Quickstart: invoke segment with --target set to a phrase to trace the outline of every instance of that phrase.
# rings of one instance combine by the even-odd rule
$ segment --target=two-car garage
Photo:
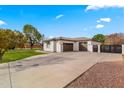
[[[74,43],[63,43],[63,52],[70,51],[75,51],[73,50],[74,48]],[[77,50],[82,51],[87,51],[87,44],[80,42],[78,47],[79,49]]]

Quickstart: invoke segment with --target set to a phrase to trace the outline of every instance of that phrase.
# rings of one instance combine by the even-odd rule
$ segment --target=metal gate
[[[122,53],[122,46],[120,45],[101,45],[100,48],[101,53],[102,52],[113,53]]]
[[[81,43],[79,43],[79,51],[87,51],[87,44]]]
[[[97,45],[93,45],[93,52],[98,52],[98,46]]]

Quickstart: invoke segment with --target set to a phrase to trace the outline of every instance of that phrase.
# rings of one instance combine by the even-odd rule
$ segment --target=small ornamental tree
[[[99,42],[103,43],[105,40],[105,36],[102,34],[96,34],[98,35],[94,35],[92,39],[98,42]]]

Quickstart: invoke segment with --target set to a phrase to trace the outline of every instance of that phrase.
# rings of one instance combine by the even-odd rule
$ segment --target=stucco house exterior
[[[43,49],[44,51],[55,52],[59,52],[74,51],[85,51],[94,52],[92,51],[96,52],[99,52],[100,50],[100,44],[102,43],[96,42],[88,38],[83,37],[79,38],[71,38],[59,37],[57,38],[53,38],[45,40],[44,39],[43,45]]]

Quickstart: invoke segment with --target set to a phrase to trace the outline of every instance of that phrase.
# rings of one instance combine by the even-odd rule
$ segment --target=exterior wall
[[[60,40],[62,41],[57,41],[56,44],[56,52],[63,52],[63,43],[73,43],[73,51],[79,51],[79,42],[66,41],[64,41]]]
[[[98,47],[98,53],[102,52],[100,51],[100,47],[101,43],[93,41],[91,41],[92,43],[92,45],[97,45]]]
[[[88,41],[86,41],[91,43],[89,44],[96,45],[101,45],[101,43],[94,41]]]
[[[79,42],[74,42],[73,45],[73,51],[79,51]]]
[[[124,44],[122,44],[122,53],[124,56]]]
[[[98,53],[102,52],[100,50],[100,45],[98,45]]]
[[[63,50],[62,41],[56,41],[56,52],[63,52]]]
[[[63,43],[74,43],[69,41],[65,41],[59,40],[61,41],[50,41],[50,43],[49,47],[47,47],[47,43],[45,41],[43,45],[44,51],[55,52],[63,52]]]
[[[93,45],[97,45],[98,47],[98,53],[100,53],[100,47],[101,43],[92,41],[87,41],[87,48],[89,52],[93,52]]]
[[[93,52],[93,48],[92,41],[87,41],[87,49],[89,52]]]
[[[55,52],[63,52],[63,43],[73,43],[73,51],[79,51],[79,42],[68,41],[64,41],[60,40],[58,41],[50,41],[49,45],[49,47],[45,41],[43,44],[43,49],[44,51]],[[92,41],[87,41],[87,51],[92,52],[93,52],[93,45],[98,45],[98,52],[100,52],[100,43]],[[123,51],[124,53],[124,50]]]
[[[50,42],[49,46],[45,41],[43,44],[43,49],[44,51],[55,52],[56,47],[55,46],[56,42],[54,41],[50,41]]]

